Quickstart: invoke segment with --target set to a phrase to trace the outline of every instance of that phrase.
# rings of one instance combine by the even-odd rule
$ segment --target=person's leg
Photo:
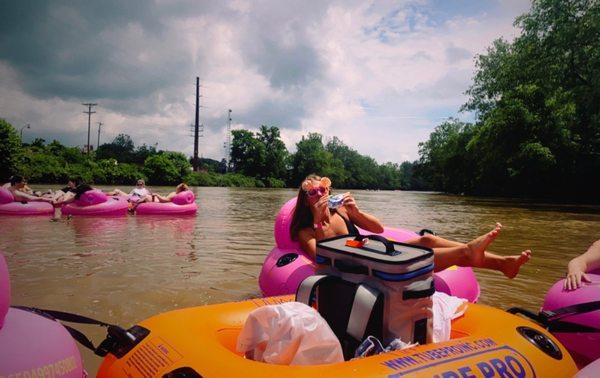
[[[442,238],[438,236],[429,234],[424,234],[426,235],[416,237],[412,239],[405,241],[405,243],[424,247],[429,248],[439,248],[452,247],[465,246],[464,243],[457,242]]]
[[[107,192],[106,191],[106,195],[111,196],[127,196],[128,194],[117,188],[114,189],[114,190]]]
[[[482,263],[481,268],[496,270],[502,272],[507,278],[514,278],[519,272],[521,266],[530,260],[531,256],[531,250],[525,250],[519,255],[502,256],[487,252]]]
[[[471,267],[475,267],[499,271],[509,278],[514,278],[518,273],[521,266],[530,260],[531,256],[531,250],[525,250],[519,255],[501,256],[485,251],[485,250],[498,234],[499,228],[496,229],[476,239],[464,246],[440,248],[434,248],[434,257],[435,271],[440,271],[454,265]]]
[[[137,201],[133,203],[133,205],[130,210],[133,211],[135,211],[137,207],[138,206],[142,203],[147,202],[152,202],[152,200],[153,200],[151,195],[145,195],[147,196],[140,197]]]
[[[437,248],[433,248],[434,254],[435,271],[439,271],[454,265],[465,266],[471,266],[478,267],[482,265],[485,256],[486,250],[490,243],[493,242],[499,233],[501,226],[498,222],[495,228],[491,231],[477,238],[466,244],[461,244],[457,246]]]

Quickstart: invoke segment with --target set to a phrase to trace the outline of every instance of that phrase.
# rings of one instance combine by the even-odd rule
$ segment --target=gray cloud
[[[446,48],[445,53],[448,63],[453,64],[467,59],[471,59],[474,55],[466,49],[452,46]]]
[[[151,3],[138,1],[86,2],[3,2],[0,10],[7,22],[0,23],[0,58],[16,69],[24,89],[31,95],[38,98],[57,97],[65,99],[99,99],[108,98],[120,100],[139,98],[162,88],[178,84],[185,80],[185,73],[190,71],[191,65],[190,55],[182,47],[172,43],[173,37],[161,21],[160,11]],[[145,53],[149,59],[142,59]]]

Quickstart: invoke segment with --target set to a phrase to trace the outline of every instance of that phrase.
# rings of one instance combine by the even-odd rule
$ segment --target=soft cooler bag
[[[358,236],[346,235],[323,240],[317,243],[316,261],[318,265],[316,275],[306,278],[298,289],[296,300],[311,305],[316,298],[318,310],[328,322],[341,342],[346,359],[352,356],[353,348],[369,335],[382,339],[386,344],[397,338],[405,342],[416,342],[423,344],[431,341],[432,296],[435,290],[433,280],[433,251],[430,249],[392,241],[378,235]]]

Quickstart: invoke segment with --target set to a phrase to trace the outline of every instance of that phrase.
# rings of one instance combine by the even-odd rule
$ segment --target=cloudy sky
[[[378,162],[412,160],[418,158],[418,142],[426,140],[433,128],[449,115],[471,121],[472,115],[458,112],[474,70],[474,55],[484,52],[495,38],[513,39],[518,32],[512,25],[514,18],[530,9],[528,0],[293,1],[202,1],[196,0],[58,1],[5,1],[0,4],[0,116],[19,128],[29,123],[32,127],[23,131],[25,141],[38,137],[71,145],[84,145],[87,137],[87,120],[82,102],[99,103],[92,117],[92,143],[96,144],[98,122],[103,122],[101,140],[109,141],[121,132],[131,135],[137,145],[143,143],[191,154],[194,147],[189,125],[194,122],[195,76],[201,78],[201,122],[206,126],[199,148],[202,156],[218,159],[224,157],[223,143],[226,137],[227,109],[232,109],[232,128],[256,129],[262,124],[278,126],[289,149],[307,132],[320,132],[327,138],[337,136],[361,153],[374,157]]]

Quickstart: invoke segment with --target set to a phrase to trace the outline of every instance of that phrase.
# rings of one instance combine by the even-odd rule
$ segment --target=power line
[[[89,156],[90,150],[90,136],[91,118],[91,114],[96,113],[96,111],[92,111],[92,107],[97,106],[97,103],[83,103],[81,104],[88,107],[88,111],[84,111],[83,113],[88,115],[88,129],[87,140],[86,151]]]

